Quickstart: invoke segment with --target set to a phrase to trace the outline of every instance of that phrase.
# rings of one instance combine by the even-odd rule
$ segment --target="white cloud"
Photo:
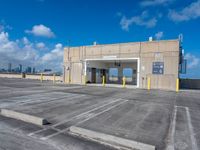
[[[36,43],[34,44],[31,42],[25,37],[20,40],[13,41],[9,39],[9,35],[8,32],[2,31],[4,32],[0,32],[0,67],[4,67],[7,68],[7,64],[10,63],[14,65],[22,64],[24,66],[29,66],[36,67],[36,69],[39,69],[50,68],[56,71],[61,71],[61,65],[63,61],[63,48],[62,44],[56,44],[54,49],[44,54],[43,53],[42,54],[40,49],[35,46],[37,45],[44,46],[40,41],[40,43]]]
[[[194,68],[200,65],[200,59],[198,58],[194,55],[190,53],[187,53],[185,56],[185,57],[187,60],[187,68],[190,69]]]
[[[167,5],[173,2],[174,1],[176,0],[145,0],[141,2],[140,5],[144,7],[151,6],[163,5]]]
[[[192,19],[196,19],[196,18],[200,17],[200,0],[197,1],[192,3],[188,6],[179,11],[174,10],[170,10],[168,16],[169,18],[175,22],[187,21]]]
[[[8,33],[4,32],[1,32],[0,35],[0,44],[5,43],[9,42],[8,41]]]
[[[46,45],[42,42],[38,42],[40,43],[36,43],[36,47],[39,49],[46,49]]]
[[[1,63],[16,62],[23,62],[29,64],[35,64],[35,60],[38,56],[37,51],[31,46],[33,45],[27,45],[28,43],[27,39],[25,38],[22,39],[22,43],[18,43],[19,41],[18,42],[12,41],[9,40],[9,34],[6,32],[1,32],[0,35],[0,59]],[[23,45],[22,47],[19,45]]]
[[[55,45],[55,48],[48,53],[47,53],[43,56],[41,58],[41,62],[44,64],[46,64],[46,66],[50,66],[51,68],[55,70],[59,68],[57,67],[61,68],[63,61],[63,48],[62,44],[59,43]]]
[[[129,31],[129,28],[130,26],[136,24],[134,25],[144,26],[148,28],[152,28],[152,27],[156,26],[157,22],[157,20],[154,16],[154,18],[150,18],[148,13],[149,12],[145,11],[139,16],[134,16],[128,19],[128,18],[125,17],[127,16],[123,16],[121,19],[120,24],[122,29],[126,31]]]
[[[162,38],[164,35],[164,33],[162,32],[157,32],[155,35],[156,40],[158,40],[162,39]]]
[[[51,38],[56,36],[55,35],[51,30],[50,28],[45,26],[41,24],[40,25],[36,25],[32,27],[32,30],[25,30],[26,33],[30,33],[36,36],[45,37]]]
[[[30,44],[30,42],[27,37],[23,37],[23,39],[22,40],[24,45],[26,45]]]
[[[51,52],[47,53],[42,57],[42,61],[45,62],[49,61],[50,62],[53,60],[57,59],[61,57],[63,57],[63,49],[62,44],[58,43],[60,44],[55,45],[55,47]]]

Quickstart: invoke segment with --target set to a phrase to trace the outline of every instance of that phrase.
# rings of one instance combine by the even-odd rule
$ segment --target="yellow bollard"
[[[41,73],[40,81],[43,82],[43,74]]]
[[[56,78],[55,74],[53,74],[53,84],[55,84],[55,80]]]
[[[105,76],[103,76],[102,80],[103,78],[102,85],[105,86]]]
[[[125,88],[126,84],[126,78],[124,76],[122,80],[123,80],[123,88]]]
[[[179,92],[179,79],[177,77],[176,82],[176,92]]]
[[[148,80],[147,83],[148,81],[147,85],[148,83],[147,88],[149,91],[151,87],[151,79],[152,78],[148,77]]]

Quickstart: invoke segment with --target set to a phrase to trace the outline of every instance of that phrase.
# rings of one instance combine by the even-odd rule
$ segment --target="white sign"
[[[103,59],[112,59],[117,58],[117,56],[103,56]]]

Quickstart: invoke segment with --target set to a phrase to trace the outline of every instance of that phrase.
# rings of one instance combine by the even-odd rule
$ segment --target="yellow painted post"
[[[123,80],[123,88],[125,88],[126,84],[126,78],[124,76],[122,80]]]
[[[55,74],[53,74],[53,82],[55,85],[55,81],[56,77]]]
[[[179,79],[177,77],[176,82],[176,92],[179,92]]]
[[[43,82],[43,74],[41,73],[40,81]]]
[[[148,83],[147,88],[149,91],[151,87],[151,79],[152,78],[148,77],[148,82],[147,85]]]
[[[105,86],[105,76],[103,76],[102,80],[103,78],[102,85]]]

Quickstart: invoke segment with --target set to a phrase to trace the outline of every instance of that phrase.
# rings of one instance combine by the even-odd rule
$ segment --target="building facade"
[[[176,79],[179,78],[179,69],[181,53],[181,48],[179,40],[165,40],[161,41],[136,42],[115,44],[97,45],[74,47],[66,47],[64,50],[64,83],[81,84],[100,84],[104,81],[106,85],[121,85],[124,79],[127,86],[130,86],[140,88],[147,88],[149,81],[151,89],[159,89],[176,90]]]

